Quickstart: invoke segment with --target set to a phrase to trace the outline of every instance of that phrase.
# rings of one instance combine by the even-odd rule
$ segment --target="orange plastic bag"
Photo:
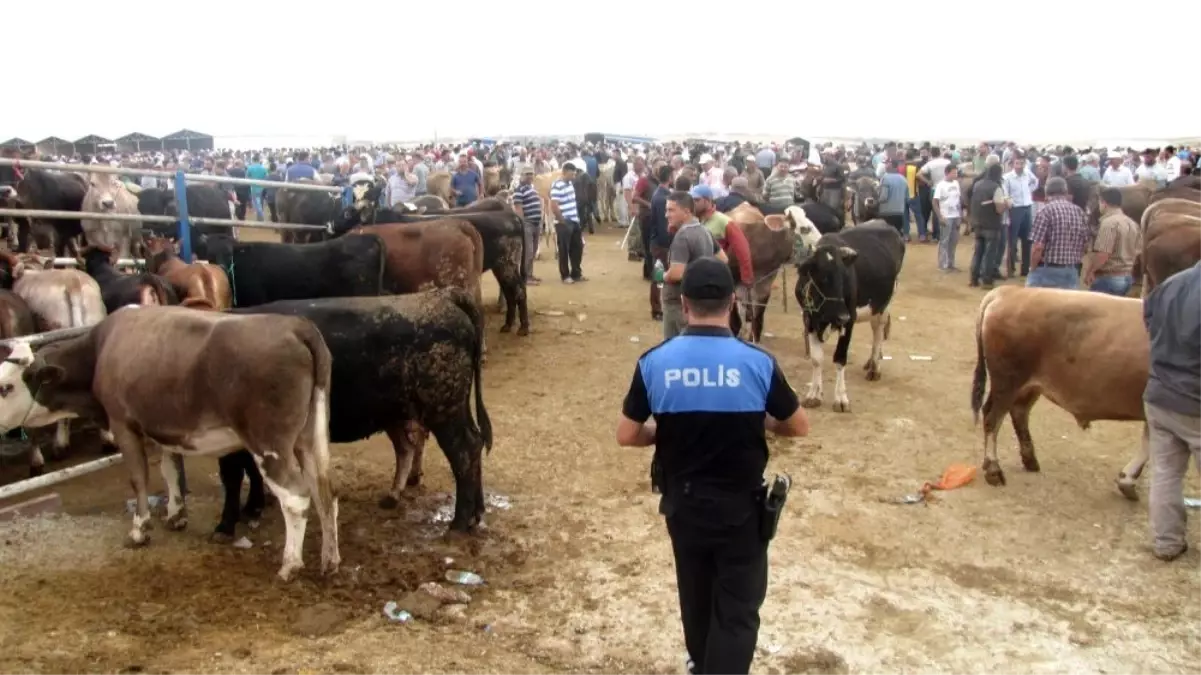
[[[967,485],[973,481],[977,473],[977,467],[973,465],[959,464],[951,464],[944,472],[938,482],[934,483],[927,482],[922,487],[922,492],[927,493],[933,490],[952,490]]]

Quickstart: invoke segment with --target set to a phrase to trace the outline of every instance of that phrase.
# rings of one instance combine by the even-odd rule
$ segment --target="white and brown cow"
[[[9,252],[0,251],[0,288],[9,289],[26,304],[32,314],[36,330],[40,332],[96,325],[107,315],[99,284],[83,271],[72,269],[48,269],[36,264],[32,256],[19,257]],[[56,426],[53,435],[43,430],[31,430],[29,434],[32,444],[29,472],[31,477],[42,475],[45,470],[44,447],[53,446],[53,457],[61,456],[70,444],[70,421],[62,420]]]
[[[140,224],[136,222],[104,219],[102,214],[138,215],[138,199],[116,175],[92,173],[89,178],[89,187],[82,201],[81,212],[99,214],[98,218],[81,219],[81,225],[87,244],[95,246],[106,246],[116,250],[118,258],[129,258],[135,249],[141,251],[142,239]]]
[[[1094,420],[1144,421],[1142,395],[1148,378],[1149,346],[1141,300],[1083,291],[1002,286],[988,293],[981,302],[976,327],[977,360],[971,394],[972,409],[977,422],[983,412],[984,454],[983,470],[989,485],[1005,485],[1005,478],[997,457],[997,436],[1002,419],[1009,414],[1019,443],[1022,462],[1027,471],[1040,471],[1029,427],[1030,410],[1042,395],[1075,417],[1083,430]],[[1135,483],[1148,460],[1145,428],[1140,452],[1123,468],[1117,482],[1122,495],[1136,500]],[[985,387],[990,376],[993,382],[986,398]]]
[[[147,494],[147,445],[156,445],[169,455],[223,455],[244,447],[250,451],[282,508],[286,531],[280,578],[287,580],[303,565],[301,553],[310,500],[315,501],[322,533],[321,570],[333,573],[340,563],[337,534],[337,501],[331,484],[328,428],[331,355],[317,327],[305,318],[270,315],[239,316],[158,306],[119,310],[84,334],[49,343],[34,358],[25,345],[10,346],[0,374],[0,424],[7,428],[43,425],[74,416],[89,417],[107,425],[128,464],[137,500],[129,544],[144,545],[150,516]],[[187,518],[176,461],[165,454],[160,464],[169,495],[166,527],[178,530],[186,527]]]

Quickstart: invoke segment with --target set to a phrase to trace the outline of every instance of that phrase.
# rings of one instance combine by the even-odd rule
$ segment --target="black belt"
[[[746,496],[756,496],[764,489],[761,485],[751,489],[738,489],[727,487],[721,487],[687,480],[683,481],[670,481],[668,487],[668,493],[674,496],[693,496],[703,499],[728,499]]]
[[[1060,268],[1064,268],[1075,267],[1076,263],[1067,264],[1047,263],[1040,263],[1037,267]]]

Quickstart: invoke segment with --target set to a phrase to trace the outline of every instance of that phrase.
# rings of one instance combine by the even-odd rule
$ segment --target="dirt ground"
[[[424,483],[394,512],[376,506],[392,475],[392,452],[384,436],[334,448],[334,473],[341,496],[342,571],[330,580],[317,576],[319,526],[311,517],[305,555],[309,568],[290,584],[278,582],[283,521],[273,507],[245,550],[207,542],[221,497],[214,462],[189,460],[191,526],[184,532],[167,532],[157,522],[147,549],[125,550],[127,481],[120,465],[58,486],[68,514],[1,524],[0,670],[36,672],[238,672],[242,673],[395,672],[682,672],[684,653],[668,538],[647,481],[649,451],[617,448],[612,434],[635,358],[658,340],[659,326],[651,321],[639,269],[617,246],[622,232],[608,228],[586,239],[584,285],[561,286],[549,260],[535,266],[547,283],[531,289],[532,336],[496,335],[497,315],[489,314],[490,355],[483,382],[497,442],[484,464],[485,489],[493,498],[485,532],[472,536],[443,535],[452,476],[431,438]],[[968,406],[977,290],[967,288],[965,276],[936,273],[934,246],[911,245],[899,287],[882,381],[866,382],[857,368],[867,357],[871,331],[856,331],[848,386],[854,412],[811,411],[811,437],[772,443],[772,471],[788,471],[796,482],[778,538],[771,544],[771,575],[754,672],[1183,672],[1195,669],[1201,654],[1197,517],[1190,525],[1191,552],[1170,565],[1151,558],[1145,505],[1120,498],[1112,482],[1140,439],[1138,424],[1099,423],[1086,433],[1046,400],[1036,406],[1032,428],[1044,472],[1024,473],[1008,424],[1001,436],[1001,459],[1010,484],[996,489],[979,480],[923,506],[887,503],[938,477],[952,462],[981,463],[981,443]],[[442,576],[448,566],[481,574],[487,585],[467,589],[473,600],[402,624],[384,617],[384,604]],[[789,286],[786,314],[776,291],[764,341],[799,391],[809,379],[799,317]],[[488,275],[485,297],[495,298],[495,281]],[[833,368],[826,367],[827,398],[833,389]],[[1199,492],[1194,472],[1187,493]]]

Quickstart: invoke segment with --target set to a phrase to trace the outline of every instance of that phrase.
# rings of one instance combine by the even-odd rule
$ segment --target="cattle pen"
[[[36,219],[78,219],[82,216],[93,216],[102,220],[149,223],[177,223],[181,258],[192,260],[191,225],[212,225],[277,230],[327,230],[320,225],[196,217],[189,215],[186,191],[188,182],[254,186],[284,190],[316,191],[338,194],[344,189],[337,186],[303,183],[294,183],[187,173],[181,170],[173,172],[96,165],[82,166],[40,161],[30,161],[0,158],[0,166],[73,172],[147,176],[174,181],[174,193],[177,205],[178,216],[0,208],[0,218],[21,217]],[[107,467],[120,462],[121,456],[116,454],[0,487],[0,501],[54,485]],[[16,338],[9,341],[25,342],[33,347],[77,335],[90,330],[91,326],[83,328],[69,328]],[[73,266],[78,262],[68,258],[54,258],[54,267]],[[142,264],[139,259],[120,259],[117,266],[127,267]]]

